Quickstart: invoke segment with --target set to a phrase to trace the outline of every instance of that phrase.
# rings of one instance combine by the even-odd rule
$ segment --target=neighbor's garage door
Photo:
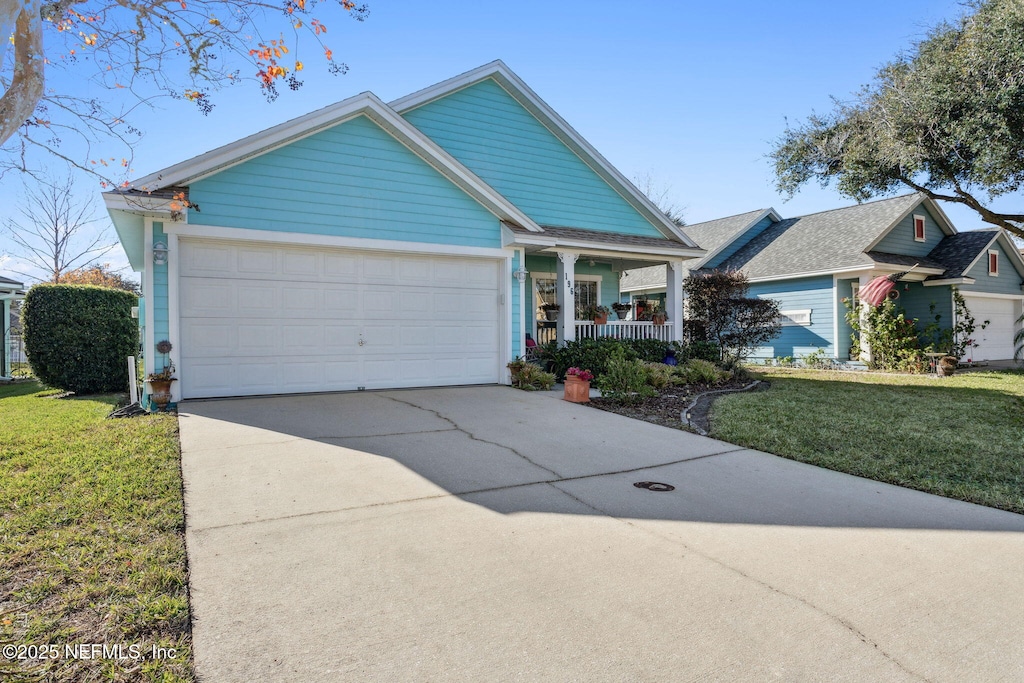
[[[179,265],[181,345],[181,394],[186,398],[484,383],[497,383],[499,376],[499,332],[498,261],[484,259],[379,253],[182,239]]]
[[[967,357],[976,361],[985,360],[999,360],[1012,359],[1014,354],[1013,339],[1014,335],[1016,302],[1012,300],[969,296],[965,294],[963,299],[975,320],[976,328],[973,337],[980,346],[967,352]],[[981,329],[983,321],[990,321],[985,329]]]

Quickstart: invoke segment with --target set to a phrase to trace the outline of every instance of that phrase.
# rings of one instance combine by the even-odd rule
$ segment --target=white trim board
[[[163,227],[166,234],[189,238],[286,244],[305,246],[317,246],[375,251],[382,251],[494,258],[508,258],[509,250],[499,247],[489,248],[442,244],[396,241],[381,239],[359,238],[307,233],[295,233],[242,228],[230,228],[218,226],[207,226],[195,224],[174,224]]]
[[[499,59],[401,98],[392,101],[388,104],[400,114],[486,79],[491,78],[515,99],[601,177],[629,203],[665,235],[676,238],[689,247],[699,248],[689,237],[665,216],[653,203],[616,169],[591,145],[504,63]]]

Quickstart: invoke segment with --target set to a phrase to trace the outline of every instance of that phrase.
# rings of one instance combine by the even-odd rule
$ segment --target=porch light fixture
[[[161,242],[158,242],[153,245],[152,253],[153,251],[153,263],[158,266],[167,264],[168,254],[168,249],[165,243]]]
[[[521,283],[525,282],[526,277],[528,272],[522,265],[518,269],[513,272],[513,275],[518,282]]]

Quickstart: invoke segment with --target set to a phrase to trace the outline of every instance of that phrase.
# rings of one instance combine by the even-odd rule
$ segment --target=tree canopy
[[[860,201],[909,187],[934,199],[964,204],[978,213],[985,222],[1004,228],[1024,239],[1024,206],[1015,213],[996,211],[991,204],[996,198],[1018,192],[1024,179],[1024,3],[1020,0],[976,0],[959,19],[936,26],[926,37],[877,71],[874,79],[847,102],[835,100],[833,112],[811,116],[803,123],[788,127],[771,152],[778,190],[790,196],[811,179],[825,186],[833,183],[842,194]]]
[[[304,58],[325,60],[329,70],[338,74],[346,71],[325,41],[332,12],[362,20],[369,11],[351,0],[276,0],[249,2],[238,0],[0,0],[0,142],[6,154],[0,155],[0,170],[11,168],[26,170],[26,157],[38,150],[52,152],[72,165],[111,179],[130,167],[130,150],[121,158],[95,154],[94,147],[116,141],[130,147],[140,132],[130,125],[131,110],[162,95],[193,102],[205,113],[212,107],[212,92],[223,86],[246,80],[256,81],[270,100],[276,97],[281,84],[293,90],[300,87]],[[46,77],[66,70],[82,88],[78,92],[48,88]],[[94,96],[97,85],[109,95]]]

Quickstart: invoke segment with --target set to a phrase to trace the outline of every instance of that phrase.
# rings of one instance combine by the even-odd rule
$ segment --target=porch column
[[[576,339],[575,318],[575,296],[574,287],[575,273],[574,269],[578,254],[569,252],[557,252],[557,275],[556,300],[560,307],[557,324],[557,342],[559,346]]]
[[[859,342],[860,351],[859,360],[866,362],[870,362],[872,358],[871,353],[870,345],[862,333]],[[861,299],[859,303],[859,318],[862,329],[867,323],[868,314],[867,304]],[[871,274],[869,273],[860,276],[859,280],[861,292],[870,283],[873,278]]]
[[[671,328],[671,341],[681,341],[683,337],[683,307],[682,282],[685,271],[682,261],[670,261],[667,266],[666,271],[666,312],[668,316],[668,323]]]
[[[9,326],[10,314],[10,300],[5,298],[0,301],[0,314],[2,314],[2,318],[0,318],[0,377],[6,377],[11,375],[11,356]]]

